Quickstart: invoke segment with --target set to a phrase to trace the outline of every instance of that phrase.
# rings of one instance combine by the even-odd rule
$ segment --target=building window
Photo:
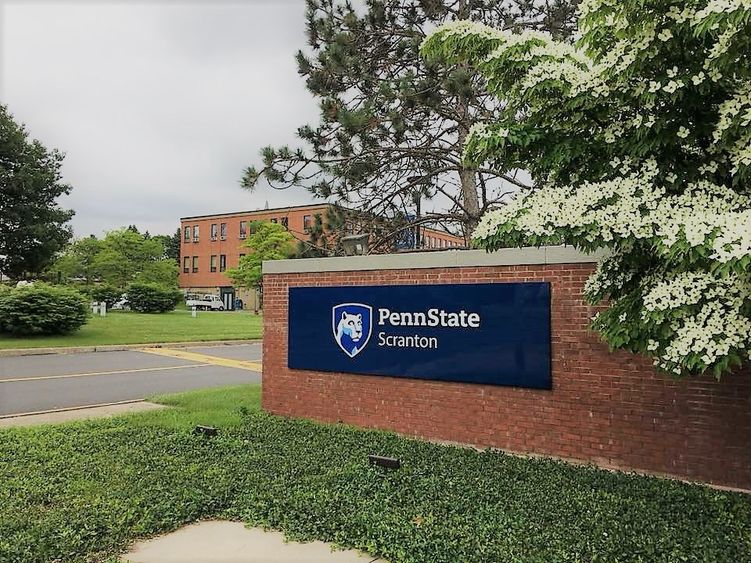
[[[197,273],[198,271],[198,258],[200,257],[194,256],[192,259],[192,271],[193,273]]]
[[[243,253],[242,253],[240,254],[239,255],[239,260],[243,260],[241,259],[247,255]]]
[[[217,224],[211,224],[210,229],[210,237],[212,241],[218,240],[217,239]]]
[[[190,242],[190,227],[188,226],[187,225],[184,229],[184,242]]]
[[[189,273],[190,271],[190,257],[186,255],[183,259],[183,273]]]
[[[312,225],[312,216],[310,215],[304,215],[303,220],[303,230],[306,232],[310,232]]]
[[[224,272],[226,269],[226,255],[220,255],[220,257],[219,268],[220,272]]]
[[[247,236],[247,222],[245,221],[241,221],[240,224],[239,231],[239,235],[240,239],[245,239]]]
[[[278,223],[277,218],[271,218],[270,221],[271,223],[276,224]]]
[[[210,258],[210,272],[216,272],[217,270],[217,256],[215,255],[211,255]]]
[[[281,220],[281,225],[286,229],[288,229],[288,217],[282,217]]]
[[[252,221],[254,222],[251,222],[249,227],[249,231],[251,235],[256,233],[257,232],[257,228],[258,222],[256,221]]]
[[[199,227],[198,225],[194,225],[193,228],[193,242],[199,242]]]
[[[221,223],[220,228],[220,236],[221,240],[226,240],[227,236],[227,223]]]

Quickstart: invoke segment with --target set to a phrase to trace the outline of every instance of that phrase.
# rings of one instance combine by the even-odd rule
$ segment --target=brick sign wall
[[[492,254],[463,251],[427,255],[284,261],[264,265],[263,407],[271,413],[394,430],[409,435],[505,449],[514,452],[546,455],[593,463],[604,467],[643,471],[751,490],[751,372],[747,368],[718,382],[709,377],[675,381],[653,372],[650,361],[624,352],[611,353],[586,326],[595,311],[582,301],[582,287],[595,266],[580,257],[565,263],[566,251],[553,260],[543,249]],[[288,369],[287,364],[288,289],[292,287],[466,283],[501,283],[540,280],[551,284],[552,390],[544,390]]]

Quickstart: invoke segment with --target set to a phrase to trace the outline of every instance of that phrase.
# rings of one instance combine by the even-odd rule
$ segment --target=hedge
[[[0,332],[21,336],[66,334],[77,330],[87,322],[89,311],[87,299],[77,291],[63,287],[35,283],[13,289],[0,291]]]
[[[138,312],[147,313],[161,313],[174,310],[176,306],[182,299],[182,293],[178,290],[150,283],[133,283],[128,288],[127,294],[131,309]]]

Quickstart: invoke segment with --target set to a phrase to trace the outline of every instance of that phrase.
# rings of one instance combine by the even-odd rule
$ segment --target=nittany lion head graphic
[[[353,358],[362,351],[367,344],[371,335],[372,319],[372,307],[357,303],[345,303],[333,307],[333,329],[335,340],[339,346],[349,357]]]
[[[355,343],[360,341],[362,334],[362,314],[352,315],[342,311],[342,315],[338,324],[337,331],[337,335],[340,339],[343,334],[347,334]]]

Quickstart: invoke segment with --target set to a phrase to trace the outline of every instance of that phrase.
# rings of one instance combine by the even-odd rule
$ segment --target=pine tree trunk
[[[463,221],[463,229],[465,234],[465,238],[469,239],[479,220],[480,211],[480,207],[477,189],[477,173],[475,169],[463,167],[462,165],[459,169],[461,197],[462,205],[464,209],[465,217]],[[462,100],[459,104],[459,113],[461,118],[458,124],[458,143],[459,147],[463,147],[467,136],[469,132],[469,122],[470,118],[467,106]]]
[[[465,239],[468,241],[479,220],[480,210],[477,186],[476,170],[462,166],[459,168],[461,199],[465,214],[463,225]],[[466,101],[460,98],[458,108],[458,142],[459,150],[462,151],[471,125],[471,118]],[[469,10],[466,0],[460,0],[458,7],[458,19],[469,19]]]

